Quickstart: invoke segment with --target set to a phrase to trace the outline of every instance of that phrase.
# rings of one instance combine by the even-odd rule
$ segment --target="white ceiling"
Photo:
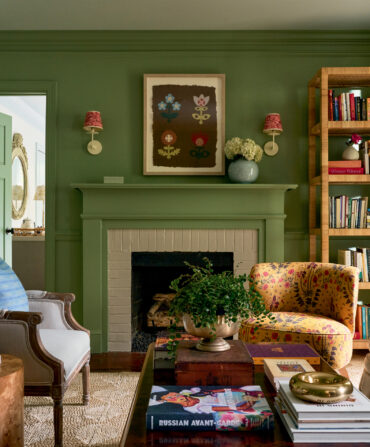
[[[260,30],[264,29],[277,30],[291,30],[370,29],[370,0],[195,0],[0,0],[0,30],[204,30]]]

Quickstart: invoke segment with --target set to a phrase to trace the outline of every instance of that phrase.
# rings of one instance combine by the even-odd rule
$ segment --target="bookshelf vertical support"
[[[310,261],[316,261],[317,237],[313,231],[316,226],[316,185],[312,183],[315,176],[316,166],[316,137],[312,134],[311,130],[315,124],[316,120],[315,106],[316,90],[315,86],[311,80],[308,89],[308,94],[309,112],[308,117],[309,137],[308,135],[309,143],[309,159],[308,168],[309,190],[309,243]]]
[[[328,74],[326,68],[322,68],[321,71],[320,96],[321,108],[320,124],[321,140],[321,240],[322,262],[329,262],[329,196],[328,173],[328,153],[329,149],[328,144]]]

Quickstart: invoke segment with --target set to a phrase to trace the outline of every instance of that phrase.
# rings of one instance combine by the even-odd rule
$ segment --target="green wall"
[[[321,66],[365,66],[369,64],[370,46],[370,31],[316,32],[216,32],[104,32],[0,32],[0,81],[20,81],[18,85],[30,81],[49,81],[56,87],[55,129],[47,147],[48,167],[53,166],[48,175],[48,184],[51,188],[47,210],[49,256],[48,287],[61,291],[74,291],[78,298],[73,310],[80,321],[82,316],[81,291],[81,193],[70,188],[70,183],[101,182],[104,176],[125,176],[125,183],[228,182],[224,177],[190,177],[142,176],[143,96],[143,73],[226,73],[226,138],[237,136],[254,138],[261,146],[267,140],[261,130],[267,112],[277,112],[281,114],[284,131],[278,139],[280,150],[277,156],[270,158],[265,156],[260,165],[259,183],[298,183],[299,189],[287,193],[286,210],[286,260],[306,260],[308,255],[307,220],[308,189],[307,184],[307,82]],[[98,156],[92,156],[85,150],[89,138],[81,128],[87,110],[100,110],[105,130],[98,136],[103,145],[103,152]],[[55,205],[55,216],[53,216],[51,200]]]

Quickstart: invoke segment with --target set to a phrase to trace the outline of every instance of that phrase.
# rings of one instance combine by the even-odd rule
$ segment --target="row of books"
[[[329,89],[328,94],[328,119],[331,121],[365,121],[370,119],[370,98],[362,98],[353,94],[355,93],[341,93],[336,97],[333,89]]]
[[[338,249],[338,264],[349,266],[353,266],[359,268],[360,272],[360,281],[369,282],[370,274],[369,270],[370,268],[370,249],[362,247],[350,247],[347,249]]]
[[[354,388],[353,392],[347,400],[340,402],[328,404],[316,404],[303,401],[294,396],[290,389],[288,381],[281,381],[275,402],[275,407],[283,423],[293,442],[322,443],[327,442],[331,443],[336,442],[368,442],[370,438],[370,400],[358,390]]]
[[[359,301],[357,307],[356,311],[355,328],[354,339],[366,339],[370,338],[370,306],[366,305]]]
[[[329,196],[329,228],[370,228],[370,211],[368,208],[368,197],[354,196],[356,197],[349,197],[345,195],[338,196]]]

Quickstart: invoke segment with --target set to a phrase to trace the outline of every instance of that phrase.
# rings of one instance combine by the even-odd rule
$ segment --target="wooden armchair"
[[[0,317],[0,352],[11,354],[21,358],[24,363],[25,387],[25,395],[39,395],[51,396],[54,402],[54,412],[55,446],[63,446],[63,396],[70,383],[81,370],[83,375],[83,404],[87,405],[89,401],[89,380],[90,340],[89,331],[78,324],[71,313],[71,303],[76,299],[72,293],[50,293],[38,291],[28,291],[30,312],[12,311],[3,311]]]

